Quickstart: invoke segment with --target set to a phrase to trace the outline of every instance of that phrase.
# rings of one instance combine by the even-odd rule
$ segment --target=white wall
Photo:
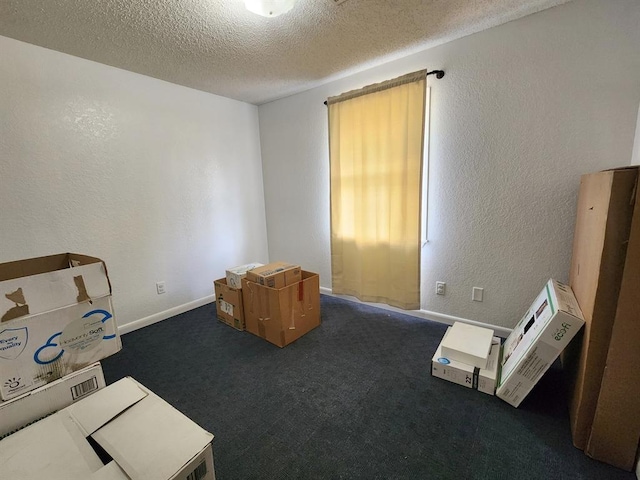
[[[113,289],[114,306],[120,326],[213,295],[213,280],[223,276],[226,266],[267,259],[266,229],[258,125],[257,107],[175,85],[9,39],[0,36],[0,112],[0,262],[70,251],[98,256],[106,262]],[[166,281],[167,294],[156,295],[155,281]]]
[[[323,101],[330,96],[426,67],[446,70],[443,80],[432,80],[431,181],[429,195],[429,242],[423,250],[423,309],[512,328],[549,277],[568,280],[577,191],[580,174],[628,164],[631,155],[640,90],[640,5],[636,0],[578,0],[411,56],[260,107],[259,112],[270,260],[290,260],[321,274],[321,286],[330,287],[329,170],[327,139],[327,113]],[[485,302],[471,302],[472,285],[485,288]],[[447,296],[437,297],[434,293],[436,279],[447,282]]]
[[[636,122],[635,134],[634,143],[632,154],[631,165],[640,165],[640,105],[638,109],[638,114]]]

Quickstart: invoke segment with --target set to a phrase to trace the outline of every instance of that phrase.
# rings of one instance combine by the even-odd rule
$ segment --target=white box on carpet
[[[497,381],[500,351],[501,352],[500,337],[493,337],[487,364],[485,369],[481,369],[447,357],[442,352],[442,342],[438,347],[432,359],[431,368],[431,372],[432,376],[446,380],[470,388],[477,390],[490,395],[494,395]],[[447,331],[443,337],[443,341],[447,338],[451,331],[452,327],[448,327]]]
[[[497,389],[497,396],[517,408],[523,400],[584,324],[583,316],[573,292],[569,286],[551,279],[546,285],[504,343],[501,365],[501,373]]]
[[[487,368],[487,363],[494,333],[492,329],[485,328],[459,322],[455,322],[441,343],[442,355],[450,360],[454,360],[483,369]]]

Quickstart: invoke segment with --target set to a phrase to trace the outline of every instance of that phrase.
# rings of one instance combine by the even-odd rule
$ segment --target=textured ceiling
[[[260,104],[290,95],[357,71],[563,3],[568,0],[347,0],[339,5],[333,0],[299,0],[290,12],[275,18],[264,18],[247,11],[242,0],[0,0],[0,35],[197,89],[256,104]]]

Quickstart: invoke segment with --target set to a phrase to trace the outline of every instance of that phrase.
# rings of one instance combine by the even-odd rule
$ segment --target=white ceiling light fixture
[[[249,11],[267,17],[276,17],[289,11],[294,6],[295,0],[245,0],[245,6]]]

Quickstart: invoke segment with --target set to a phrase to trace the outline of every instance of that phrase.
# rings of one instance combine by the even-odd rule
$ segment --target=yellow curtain
[[[363,301],[389,304],[404,309],[420,309],[421,186],[425,123],[426,70],[328,99],[331,188],[331,229],[332,293],[354,296]]]

